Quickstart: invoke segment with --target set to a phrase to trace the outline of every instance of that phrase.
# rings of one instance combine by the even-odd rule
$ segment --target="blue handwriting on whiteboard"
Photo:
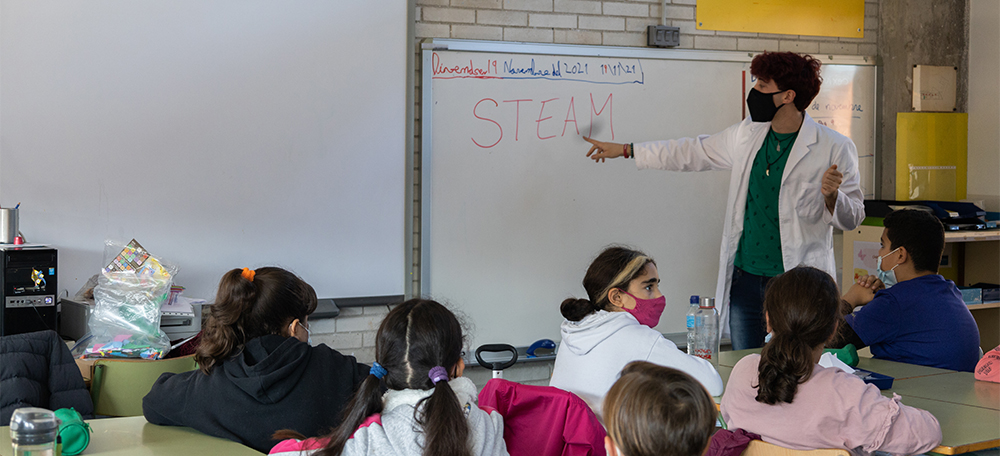
[[[814,102],[811,107],[811,110],[818,111],[822,108],[822,110],[830,112],[840,111],[844,111],[848,110],[852,112],[865,112],[861,104],[853,103],[827,103],[822,106],[817,102]]]

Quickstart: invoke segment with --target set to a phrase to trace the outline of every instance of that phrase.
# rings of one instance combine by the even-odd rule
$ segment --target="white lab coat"
[[[804,120],[784,168],[778,200],[778,212],[783,264],[786,270],[802,265],[814,266],[836,277],[832,229],[853,230],[864,220],[863,194],[860,185],[856,147],[850,139],[816,122],[806,113]],[[657,169],[679,171],[731,170],[727,211],[721,244],[716,298],[721,304],[721,328],[724,336],[729,335],[729,293],[735,256],[742,233],[750,173],[754,157],[762,145],[770,128],[770,122],[753,122],[749,118],[713,135],[633,144],[638,169]],[[834,163],[844,175],[833,214],[826,209],[821,187],[823,174]]]

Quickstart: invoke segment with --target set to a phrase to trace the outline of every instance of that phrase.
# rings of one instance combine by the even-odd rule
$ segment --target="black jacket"
[[[23,407],[39,407],[53,410],[72,407],[86,419],[93,418],[93,404],[80,372],[65,342],[52,330],[41,331],[0,337],[0,425],[7,426],[15,409]]]
[[[242,352],[214,367],[208,376],[198,370],[177,374],[163,373],[143,400],[143,411],[146,419],[153,424],[188,426],[207,434],[236,441],[265,453],[276,443],[271,437],[274,432],[283,429],[290,429],[307,436],[319,436],[340,423],[342,410],[355,390],[369,373],[369,367],[358,363],[353,356],[345,356],[325,345],[313,347],[294,338],[269,335],[250,340]]]

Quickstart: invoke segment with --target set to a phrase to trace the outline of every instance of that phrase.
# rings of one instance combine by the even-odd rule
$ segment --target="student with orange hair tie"
[[[312,287],[294,274],[281,268],[265,267],[253,270],[247,268],[230,270],[221,278],[215,302],[206,321],[195,357],[200,369],[180,374],[163,373],[143,401],[143,412],[149,423],[192,427],[207,434],[232,440],[266,453],[276,442],[270,438],[276,430],[289,429],[307,435],[318,435],[339,424],[342,409],[369,372],[369,367],[358,363],[353,356],[345,356],[323,344],[312,346],[309,342],[308,316],[316,309],[317,299]]]

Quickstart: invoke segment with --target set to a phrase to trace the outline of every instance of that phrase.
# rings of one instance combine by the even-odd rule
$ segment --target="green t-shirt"
[[[784,272],[778,214],[778,199],[783,171],[798,132],[779,134],[771,130],[754,158],[750,172],[743,230],[735,258],[735,266],[752,274],[768,277],[772,277]]]

